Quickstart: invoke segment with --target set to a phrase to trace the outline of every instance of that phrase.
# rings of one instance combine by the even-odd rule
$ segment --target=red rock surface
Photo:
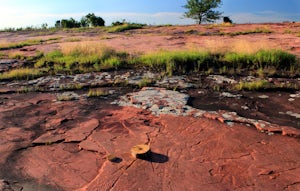
[[[200,112],[199,117],[167,115],[155,116],[148,111],[132,107],[113,106],[101,99],[82,99],[65,102],[57,102],[53,93],[37,93],[17,94],[9,91],[12,87],[1,87],[0,94],[0,190],[49,191],[63,190],[67,191],[138,190],[175,190],[271,190],[275,191],[288,190],[300,190],[300,130],[251,120],[232,115],[230,119],[231,124],[227,125],[228,113]],[[241,43],[256,45],[258,41],[268,47],[281,48],[298,56],[300,55],[298,31],[300,27],[299,23],[239,25],[233,27],[200,25],[147,28],[118,34],[93,34],[74,33],[71,38],[68,32],[60,32],[42,38],[63,37],[58,43],[46,43],[30,47],[23,55],[36,55],[36,50],[47,52],[53,50],[75,38],[84,39],[80,42],[93,41],[105,44],[122,51],[126,50],[131,53],[161,50],[187,49],[201,47],[210,48],[215,45],[219,48],[229,44]],[[131,156],[130,148],[138,144],[151,144],[151,158],[146,160],[136,159]],[[228,35],[219,35],[220,32],[229,33],[255,30],[258,28],[272,30],[272,34],[254,34],[232,37]],[[31,34],[15,34],[1,33],[0,37],[6,38],[8,42],[22,41],[34,38]],[[106,158],[114,155],[116,160],[111,161]],[[3,53],[12,53],[19,50],[8,50]],[[157,103],[158,107],[164,103]],[[287,108],[289,111],[298,112]],[[276,106],[278,102],[272,102]]]
[[[11,186],[15,186],[14,180],[26,190],[27,181],[38,186],[42,190],[88,190],[93,191],[102,190],[225,190],[300,190],[300,143],[299,138],[284,136],[278,134],[270,135],[260,132],[254,127],[236,123],[232,127],[218,120],[210,119],[205,117],[199,118],[169,115],[153,116],[150,112],[132,107],[121,107],[106,105],[99,105],[82,100],[69,102],[53,102],[51,97],[38,96],[34,99],[28,95],[22,98],[27,104],[14,105],[21,111],[25,111],[21,126],[27,127],[22,130],[16,123],[14,128],[9,125],[12,120],[8,120],[9,108],[1,109],[1,128],[0,132],[1,140],[0,148],[1,160],[1,177],[9,182]],[[136,159],[131,156],[130,148],[138,144],[150,144],[152,153],[150,158],[146,160]],[[106,157],[112,154],[119,160],[111,162]],[[35,120],[42,120],[38,131],[36,128],[38,123],[31,123]],[[35,118],[25,121],[34,112]],[[3,187],[10,186],[3,182]]]

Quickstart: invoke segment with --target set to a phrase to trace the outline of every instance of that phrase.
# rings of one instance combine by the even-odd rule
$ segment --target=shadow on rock
[[[116,158],[109,160],[113,163],[121,163],[123,160],[121,158],[117,157]]]
[[[165,155],[157,153],[151,151],[148,156],[144,157],[146,156],[142,157],[138,157],[139,159],[144,160],[149,162],[158,163],[164,163],[168,161],[169,159],[169,157]]]

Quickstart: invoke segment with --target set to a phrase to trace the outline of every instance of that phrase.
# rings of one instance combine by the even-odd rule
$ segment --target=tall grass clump
[[[296,63],[296,56],[287,52],[285,52],[281,50],[277,50],[273,49],[275,50],[261,50],[257,52],[254,56],[254,60],[252,61],[258,66],[256,67],[261,67],[272,66],[278,69],[288,69],[293,65]]]
[[[172,75],[175,71],[180,73],[184,73],[192,70],[197,71],[199,71],[202,66],[209,64],[210,60],[211,60],[211,56],[208,52],[190,51],[176,51],[172,52],[168,51],[161,51],[159,52],[146,54],[141,56],[138,61],[141,64],[147,66],[156,70],[164,70],[168,75]]]
[[[121,66],[125,61],[124,57],[126,57],[126,55],[117,52],[113,49],[107,47],[96,43],[89,42],[87,43],[71,43],[63,45],[60,50],[56,50],[47,54],[36,63],[35,66],[37,68],[44,67],[48,67],[56,73],[58,72],[77,73],[93,71],[97,71],[111,69],[115,69]]]
[[[225,53],[223,59],[223,60],[228,66],[236,68],[257,69],[255,70],[270,67],[274,68],[278,70],[280,69],[284,70],[289,69],[295,64],[296,64],[296,56],[292,54],[285,52],[281,50],[260,50],[255,53],[250,54],[244,53],[237,53],[233,52]]]

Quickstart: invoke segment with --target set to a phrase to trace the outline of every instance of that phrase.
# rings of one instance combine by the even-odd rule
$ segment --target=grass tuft
[[[55,73],[81,73],[93,71],[97,71],[113,69],[117,69],[123,65],[127,55],[117,52],[112,49],[97,43],[88,42],[86,43],[72,43],[63,45],[60,50],[58,50],[48,53],[35,64],[35,68],[47,67]]]
[[[265,80],[258,80],[260,81],[250,82],[240,82],[239,84],[235,85],[234,89],[239,90],[246,90],[251,91],[255,90],[255,91],[268,89],[272,87],[272,84]]]
[[[106,96],[107,94],[107,92],[102,91],[104,90],[98,89],[90,89],[88,92],[87,96],[90,97],[95,97]]]
[[[107,31],[110,33],[114,33],[127,31],[128,30],[139,29],[143,28],[145,25],[146,24],[130,23],[123,23],[125,24],[110,27]]]

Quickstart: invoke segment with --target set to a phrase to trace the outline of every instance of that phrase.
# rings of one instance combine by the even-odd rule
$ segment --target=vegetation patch
[[[277,89],[286,89],[293,90],[297,90],[300,88],[294,83],[286,83],[276,84],[269,82],[266,80],[257,80],[259,81],[249,82],[240,82],[234,86],[234,89],[237,90],[255,91],[259,91]]]
[[[241,35],[256,34],[269,34],[273,32],[273,31],[270,30],[266,28],[258,28],[254,30],[238,31],[238,32],[222,33],[220,34],[222,35],[236,36]]]
[[[87,96],[90,97],[99,97],[108,95],[108,93],[100,89],[90,89],[88,92]]]
[[[4,42],[0,42],[0,50],[6,50],[13,49],[22,48],[26,46],[38,45],[39,44],[49,41],[55,41],[60,39],[62,37],[52,37],[54,38],[44,39],[36,39],[28,40],[16,43],[10,43]]]
[[[251,91],[255,90],[255,91],[268,89],[273,88],[273,85],[267,81],[265,80],[258,80],[260,81],[248,82],[240,82],[239,84],[235,85],[234,89],[239,90],[247,90]]]
[[[144,55],[143,55],[136,60],[136,62],[154,69],[157,70],[164,70],[168,75],[172,75],[174,71],[180,71],[184,73],[191,70],[199,71],[202,65],[206,65],[210,63],[211,60],[212,62],[212,57],[208,52],[188,51],[172,51],[174,52],[166,51],[162,51],[160,52],[152,53]]]
[[[145,24],[133,23],[124,23],[122,24],[110,27],[107,30],[107,32],[112,33],[123,32],[128,30],[139,29],[144,28],[142,27],[146,26]]]
[[[45,67],[50,69],[49,70],[55,73],[83,73],[93,71],[98,71],[105,70],[116,69],[125,63],[127,54],[118,52],[110,48],[94,43],[78,43],[76,44],[72,43],[61,47],[61,50],[54,51],[47,54],[43,57],[35,64],[35,68],[41,68]]]
[[[40,69],[28,68],[21,68],[19,69],[14,69],[4,73],[0,74],[0,80],[6,80],[11,79],[24,80],[22,79],[28,80],[33,79],[37,77],[39,77],[43,75],[44,71]]]
[[[296,56],[286,52],[279,50],[261,50],[253,54],[239,53],[230,52],[224,53],[215,53],[199,51],[177,51],[171,52],[167,51],[163,51],[155,53],[152,53],[140,56],[135,62],[139,63],[159,71],[164,71],[168,75],[173,75],[174,72],[179,73],[186,73],[191,71],[198,72],[212,70],[217,70],[221,73],[227,73],[230,69],[239,70],[244,69],[251,70],[249,69],[257,70],[267,68],[272,68],[275,70],[288,70],[296,65]]]

